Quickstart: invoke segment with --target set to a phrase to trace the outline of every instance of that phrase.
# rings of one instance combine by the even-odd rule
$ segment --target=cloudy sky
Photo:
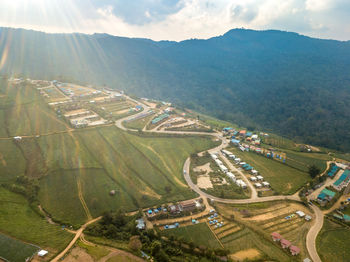
[[[156,40],[182,40],[192,38],[207,38],[220,35],[233,28],[243,27],[253,29],[275,29],[291,31],[315,37],[343,40],[350,40],[350,0],[202,0],[68,0],[0,0],[0,26],[12,27],[39,30],[47,32],[59,32],[106,33],[121,36],[150,38]]]

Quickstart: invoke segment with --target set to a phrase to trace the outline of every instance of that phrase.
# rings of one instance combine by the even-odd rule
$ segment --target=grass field
[[[63,230],[58,226],[50,224],[43,218],[33,211],[33,210],[29,205],[26,199],[20,195],[11,192],[0,186],[0,232],[16,238],[39,246],[42,248],[47,248],[52,251],[57,251],[63,249],[73,237],[73,235]]]
[[[292,194],[296,192],[301,186],[311,179],[309,175],[306,173],[286,165],[277,161],[272,160],[265,157],[252,152],[242,152],[234,147],[228,150],[255,168],[263,176],[265,180],[269,182],[274,191],[283,194]]]
[[[7,236],[0,233],[0,257],[4,258],[11,262],[22,262],[33,255],[39,248],[35,246],[27,244],[21,241],[8,237]]]
[[[339,225],[326,219],[325,219],[323,227],[317,238],[317,249],[323,262],[327,262],[340,261],[344,262],[349,261],[350,255],[350,248],[349,250],[350,242],[350,230]]]
[[[0,140],[0,182],[6,182],[6,181],[14,179],[16,176],[24,174],[26,166],[26,161],[21,151],[12,140]]]
[[[92,215],[97,217],[104,211],[122,208],[128,211],[165,202],[187,199],[196,196],[188,188],[182,175],[182,167],[185,160],[190,154],[208,149],[216,145],[210,138],[196,137],[177,137],[149,136],[143,137],[121,131],[115,127],[104,127],[102,128],[80,130],[69,134],[57,134],[49,136],[44,136],[37,139],[44,157],[43,161],[48,171],[48,175],[40,179],[40,187],[39,198],[45,209],[57,219],[75,225],[83,223],[86,219],[78,197],[77,178],[81,183],[81,193]],[[113,198],[109,195],[110,190],[115,190],[116,194]],[[74,206],[78,207],[72,211]]]
[[[192,242],[196,245],[200,246],[201,245],[206,246],[212,248],[221,248],[220,244],[219,243],[216,239],[214,235],[209,228],[206,223],[199,223],[201,224],[192,225],[173,229],[169,229],[162,231],[165,236],[171,236],[171,235],[175,236],[179,238],[183,238],[185,241]]]
[[[308,153],[298,152],[287,150],[285,150],[285,151],[287,155],[287,159],[286,164],[303,171],[307,173],[309,166],[314,165],[318,167],[321,171],[321,172],[325,170],[327,166],[326,162],[333,159],[327,154],[317,153]]]
[[[152,115],[139,119],[136,120],[123,123],[123,124],[125,127],[133,129],[142,130],[148,122],[152,119],[153,119],[154,115],[152,113]]]

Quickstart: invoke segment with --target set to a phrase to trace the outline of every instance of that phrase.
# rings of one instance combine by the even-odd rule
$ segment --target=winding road
[[[212,136],[222,141],[222,143],[218,146],[209,150],[209,153],[217,152],[231,170],[238,172],[245,181],[251,192],[251,197],[248,199],[227,199],[214,196],[202,191],[197,185],[193,183],[190,177],[190,158],[188,157],[185,162],[183,168],[184,177],[186,182],[191,189],[202,197],[211,199],[217,202],[233,204],[245,204],[261,202],[281,200],[286,200],[301,201],[298,192],[293,195],[285,195],[262,197],[258,197],[257,192],[255,188],[241,171],[234,167],[234,165],[223,155],[222,155],[220,150],[228,146],[226,139],[219,133],[195,132],[160,130],[147,130],[145,128],[141,131],[152,133],[176,134],[183,135],[199,135]],[[312,204],[311,208],[315,214],[315,218],[306,238],[306,244],[308,252],[312,261],[317,262],[322,262],[317,252],[316,243],[316,239],[318,234],[322,228],[324,219],[324,213],[317,207]],[[139,130],[130,129],[123,126],[123,122],[132,118],[138,115],[142,115],[150,110],[150,107],[139,101],[129,98],[133,101],[143,106],[144,110],[140,113],[117,120],[115,124],[117,127],[125,131],[137,132]]]
[[[209,150],[209,153],[218,153],[228,167],[232,170],[238,172],[245,181],[249,188],[251,193],[250,199],[227,199],[214,196],[202,191],[197,185],[193,183],[190,177],[190,157],[187,158],[183,167],[184,179],[190,188],[204,199],[211,199],[217,202],[232,204],[245,204],[270,201],[283,200],[301,201],[297,193],[293,195],[285,195],[262,197],[258,197],[257,192],[255,188],[241,171],[236,168],[225,156],[221,154],[221,150],[229,145],[226,140],[220,133],[195,132],[159,130],[147,130],[145,128],[141,131],[151,133],[175,134],[182,135],[191,135],[212,136],[217,139],[221,140],[221,144],[218,146]],[[317,207],[313,205],[311,207],[315,214],[314,222],[309,231],[306,238],[306,245],[309,254],[313,262],[322,262],[317,252],[316,245],[316,238],[323,225],[324,215],[322,211]],[[75,236],[66,248],[51,261],[56,262],[60,260],[73,246],[78,239],[83,236],[83,232],[87,226],[99,220],[102,217],[97,217],[97,218],[90,220],[78,230],[73,232]],[[134,129],[126,128],[123,124],[124,121],[129,120],[137,116],[147,113],[151,108],[143,103],[141,102],[126,96],[127,98],[143,106],[144,110],[136,114],[120,119],[115,122],[115,126],[125,131],[138,132],[138,130]]]

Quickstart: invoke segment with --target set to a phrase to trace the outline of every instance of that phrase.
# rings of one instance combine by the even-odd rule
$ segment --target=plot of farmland
[[[26,165],[26,162],[21,151],[20,150],[15,144],[12,140],[0,140],[0,180],[1,182],[5,182],[11,179],[13,179],[17,176],[24,174]]]
[[[42,248],[47,248],[58,251],[66,246],[73,237],[73,235],[63,230],[58,226],[50,224],[43,218],[36,213],[29,205],[27,200],[20,195],[11,192],[0,186],[0,231],[6,234],[25,241],[39,246]]]
[[[15,262],[22,262],[26,260],[26,258],[31,257],[37,250],[38,252],[38,247],[24,243],[18,240],[8,237],[7,236],[0,233],[0,257],[7,259],[8,261]]]
[[[350,255],[350,251],[349,247],[350,243],[350,230],[332,222],[326,219],[325,219],[323,227],[317,238],[317,249],[322,261],[326,262],[341,261],[349,261]]]
[[[192,242],[199,246],[201,245],[212,248],[219,248],[221,247],[219,243],[216,239],[214,235],[209,228],[206,223],[199,223],[199,224],[182,227],[177,228],[173,229],[169,229],[162,231],[166,236],[170,236],[172,235],[178,237],[182,237],[185,241]]]
[[[274,191],[278,192],[281,194],[292,194],[304,184],[311,179],[307,173],[291,167],[277,161],[269,159],[264,156],[251,152],[241,152],[236,148],[232,148],[228,151],[230,151],[252,166],[263,176],[265,180],[269,182]]]
[[[187,199],[195,196],[188,188],[182,176],[182,167],[185,160],[190,154],[208,149],[216,145],[209,138],[197,137],[161,137],[157,136],[143,137],[126,133],[114,127],[105,127],[101,128],[80,130],[71,134],[58,134],[38,138],[39,143],[45,157],[45,161],[49,174],[40,180],[41,188],[39,196],[44,208],[57,219],[73,224],[81,224],[87,219],[78,196],[77,177],[81,182],[81,193],[92,215],[97,216],[108,210],[122,208],[127,211],[135,210],[140,207],[144,207],[165,202]],[[116,190],[116,195],[112,197],[108,194],[112,190]],[[74,206],[78,207],[72,211]]]
[[[56,87],[53,86],[48,88],[42,89],[44,93],[45,92],[49,97],[48,100],[51,102],[53,102],[65,100],[68,98],[60,92]]]

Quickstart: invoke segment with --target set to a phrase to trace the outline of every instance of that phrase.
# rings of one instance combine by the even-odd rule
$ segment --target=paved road
[[[238,170],[220,153],[225,163],[229,166],[231,170],[235,170],[239,172],[249,187],[252,193],[250,199],[226,199],[213,196],[204,192],[196,185],[192,181],[189,175],[190,171],[190,158],[187,158],[184,164],[183,170],[184,172],[184,177],[188,185],[193,191],[197,193],[204,198],[208,198],[221,203],[244,204],[280,200],[288,200],[301,201],[297,193],[293,195],[284,196],[282,195],[278,196],[258,197],[255,189],[242,172]],[[311,227],[307,235],[306,240],[306,244],[308,252],[312,261],[317,262],[321,262],[320,258],[317,252],[316,245],[316,240],[317,236],[323,225],[324,217],[323,213],[319,208],[315,206],[311,206],[315,214],[315,218],[314,223]],[[218,146],[208,151],[211,153],[218,152],[227,146],[227,140],[218,133],[193,132],[173,131],[164,131],[166,130],[156,131],[155,130],[151,132],[158,133],[177,134],[206,135],[213,136],[221,140],[223,142]],[[136,116],[135,115],[126,117],[117,121],[115,125],[123,130],[134,131],[138,130],[127,129],[122,125],[123,121]],[[150,111],[149,107],[139,102],[144,108],[144,109],[140,114]],[[147,132],[151,131],[143,130]]]

